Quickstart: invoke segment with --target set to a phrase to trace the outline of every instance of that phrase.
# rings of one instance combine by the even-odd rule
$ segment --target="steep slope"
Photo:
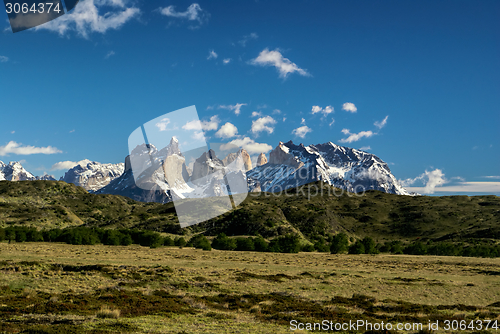
[[[297,145],[290,141],[286,143],[281,142],[270,154],[270,158],[268,163],[257,167],[246,173],[250,190],[260,186],[262,191],[276,192],[321,180],[338,188],[353,192],[360,192],[368,190],[378,190],[388,193],[403,195],[411,195],[399,183],[392,174],[387,164],[375,155],[358,150],[337,145],[331,142],[323,144],[304,146],[303,144]]]

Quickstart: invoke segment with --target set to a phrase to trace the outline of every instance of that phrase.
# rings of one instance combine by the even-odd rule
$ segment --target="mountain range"
[[[264,153],[260,154],[254,168],[247,150],[242,149],[226,154],[221,150],[200,151],[187,163],[188,155],[181,153],[176,139],[172,138],[169,144],[159,151],[155,146],[144,144],[136,147],[123,163],[115,164],[103,164],[87,160],[80,161],[77,165],[67,171],[59,180],[80,186],[92,193],[122,195],[139,201],[165,203],[175,200],[203,195],[214,196],[230,193],[227,176],[212,177],[230,165],[236,168],[230,172],[229,179],[245,178],[249,192],[277,192],[318,181],[322,181],[332,186],[352,192],[359,192],[367,190],[378,190],[388,193],[402,195],[414,195],[402,187],[385,162],[375,155],[359,150],[337,145],[331,142],[306,146],[302,144],[297,145],[290,141],[285,143],[281,142],[269,153],[269,160]],[[56,180],[51,176],[38,177],[25,170],[19,162],[11,162],[7,165],[0,161],[0,180],[18,181],[31,180]],[[246,175],[236,176],[238,171]]]

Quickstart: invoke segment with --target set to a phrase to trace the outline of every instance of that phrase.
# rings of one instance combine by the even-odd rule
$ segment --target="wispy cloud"
[[[35,27],[36,30],[48,30],[56,32],[63,36],[70,31],[76,31],[81,37],[88,38],[89,34],[95,32],[103,34],[112,29],[116,30],[120,28],[127,22],[140,15],[140,9],[134,6],[132,1],[126,0],[88,0],[86,1],[80,1],[73,11],[57,19]]]
[[[45,147],[25,146],[20,143],[14,141],[10,141],[9,143],[4,146],[0,146],[0,156],[6,156],[10,154],[21,155],[44,154],[54,154],[61,153],[63,152],[55,147],[49,146]]]
[[[312,130],[312,129],[307,126],[303,125],[305,126],[302,126],[293,130],[292,133],[294,135],[301,138],[305,138],[306,134],[313,131]]]
[[[108,52],[104,58],[107,59],[116,54],[115,53],[114,51],[109,51],[111,52]]]
[[[256,40],[258,37],[259,36],[255,33],[251,33],[248,35],[243,36],[243,38],[239,41],[238,42],[241,46],[245,47],[247,43],[251,40]]]
[[[268,132],[269,134],[273,133],[274,129],[273,125],[277,123],[271,116],[265,116],[253,121],[252,122],[251,131],[253,134],[257,134],[264,131]]]
[[[354,103],[347,102],[343,104],[342,109],[342,110],[353,113],[357,112],[357,109]]]
[[[213,49],[209,51],[209,56],[208,54],[207,60],[213,59],[217,59],[218,56],[216,52]]]
[[[226,58],[224,59],[223,60],[223,64],[229,64],[230,63],[232,59],[230,58]]]
[[[251,115],[251,117],[255,117],[262,116],[262,112],[254,111],[253,111]]]
[[[238,132],[238,130],[236,126],[229,122],[226,122],[215,134],[216,137],[227,139],[227,138],[231,138],[236,136]]]
[[[378,122],[378,121],[373,124],[378,128],[381,129],[387,124],[388,116],[386,116],[382,121]]]
[[[364,147],[360,147],[359,150],[364,151],[372,150],[371,149],[371,147],[369,146],[362,146]]]
[[[8,62],[9,60],[9,58],[5,56],[0,56],[0,63]]]
[[[342,143],[350,143],[358,141],[364,137],[368,138],[374,135],[375,135],[375,133],[371,131],[362,131],[358,133],[350,133],[350,129],[343,129],[342,132],[344,135],[348,135],[348,137],[346,138],[340,139],[341,144]]]
[[[205,23],[208,22],[210,15],[207,11],[203,10],[198,3],[193,3],[188,7],[186,11],[182,12],[176,11],[174,6],[172,5],[163,8],[161,7],[158,9],[161,14],[171,18],[186,20],[197,24],[189,26],[192,30],[198,28]]]
[[[219,104],[218,109],[224,109],[234,111],[235,114],[238,115],[239,115],[241,111],[241,107],[248,105],[245,103],[238,103],[234,105],[220,105]]]
[[[257,66],[274,66],[278,71],[280,77],[285,78],[290,74],[295,73],[295,72],[303,76],[311,76],[306,70],[300,68],[294,63],[287,58],[283,57],[283,56],[279,50],[270,51],[266,48],[260,53],[258,57],[250,61],[250,64]]]

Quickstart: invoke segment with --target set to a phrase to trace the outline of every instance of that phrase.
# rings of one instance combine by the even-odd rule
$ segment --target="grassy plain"
[[[309,253],[289,254],[198,250],[189,248],[164,247],[153,249],[137,246],[80,246],[52,243],[4,243],[0,244],[0,332],[10,333],[291,333],[290,321],[294,319],[303,322],[320,322],[325,319],[337,322],[362,319],[373,322],[405,323],[452,320],[500,319],[500,259],[394,255],[335,255],[324,253]]]

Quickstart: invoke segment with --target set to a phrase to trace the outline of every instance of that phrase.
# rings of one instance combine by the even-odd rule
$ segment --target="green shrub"
[[[268,249],[268,243],[262,236],[258,236],[255,238],[253,238],[254,248],[255,251],[264,252],[266,252]]]
[[[374,240],[370,237],[366,237],[361,241],[364,247],[364,253],[367,254],[378,254],[379,252],[377,248],[377,246]]]
[[[300,238],[295,235],[287,235],[283,236],[279,236],[271,241],[268,247],[268,251],[272,252],[285,253],[298,253],[300,250]]]
[[[348,252],[350,254],[364,254],[365,252],[365,248],[363,243],[359,240],[358,239],[355,243],[350,246],[349,245]]]
[[[315,249],[314,245],[310,244],[306,244],[302,246],[301,249],[302,252],[314,252],[315,250]]]
[[[223,233],[220,233],[212,242],[212,246],[214,249],[225,250],[232,250],[236,249],[236,242],[235,240],[228,237]]]
[[[236,250],[239,251],[254,251],[255,249],[254,243],[252,238],[248,238],[240,237],[238,238],[236,238]]]
[[[330,249],[331,253],[334,254],[344,253],[348,251],[348,244],[349,246],[348,236],[344,233],[340,233],[336,235],[335,235],[331,244]]]
[[[184,238],[182,237],[176,237],[174,240],[174,244],[175,246],[182,247],[186,246],[186,242]]]
[[[164,238],[164,240],[163,245],[166,246],[174,246],[174,240],[170,237],[168,236]]]

